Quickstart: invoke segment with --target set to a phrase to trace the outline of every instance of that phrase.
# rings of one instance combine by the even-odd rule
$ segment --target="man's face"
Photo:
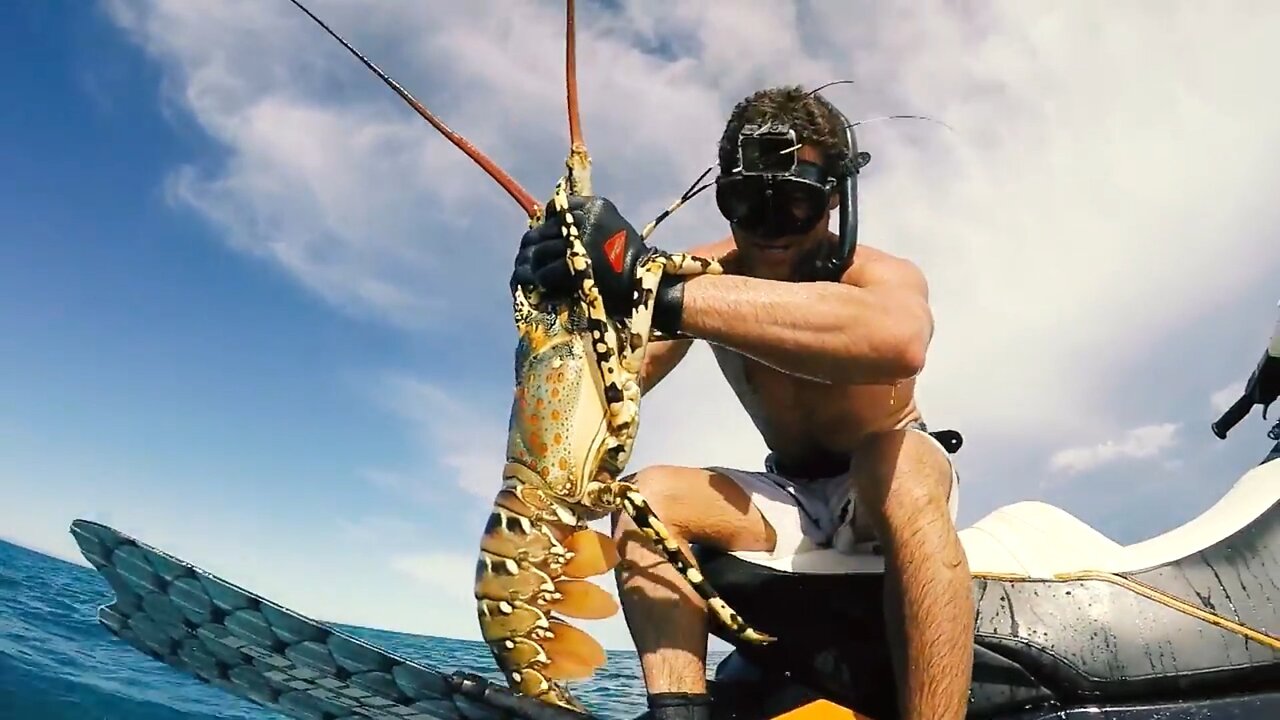
[[[830,236],[828,228],[831,210],[838,204],[838,196],[834,191],[826,210],[811,230],[807,233],[767,239],[750,233],[735,226],[731,226],[733,236],[738,249],[738,255],[743,271],[750,275],[775,280],[794,280],[804,276],[800,265],[810,260],[820,244],[828,241]],[[797,150],[798,159],[816,162],[821,162],[821,154],[817,149],[806,145]]]

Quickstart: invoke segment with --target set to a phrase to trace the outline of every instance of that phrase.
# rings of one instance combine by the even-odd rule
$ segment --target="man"
[[[786,86],[759,91],[741,102],[730,115],[720,145],[721,178],[742,173],[741,137],[755,140],[762,124],[779,123],[795,132],[797,163],[785,169],[794,176],[766,196],[760,179],[719,185],[718,204],[731,223],[731,237],[691,251],[721,260],[726,274],[664,279],[656,305],[654,326],[679,338],[650,344],[643,372],[643,388],[650,391],[685,357],[694,339],[709,342],[725,375],[769,447],[768,472],[662,466],[643,469],[631,478],[679,541],[734,551],[792,552],[805,540],[854,552],[877,540],[888,564],[887,611],[902,718],[952,720],[965,715],[971,670],[974,611],[967,563],[954,526],[956,475],[945,450],[926,432],[914,399],[915,378],[924,364],[933,329],[926,281],[915,264],[863,244],[828,277],[817,272],[837,251],[840,237],[828,230],[829,213],[839,205],[838,177],[865,162],[850,145],[842,115],[819,95]],[[624,515],[613,524],[623,561],[616,570],[624,613],[640,657],[654,718],[708,718],[705,660],[710,619],[701,600]],[[646,246],[608,200],[574,198],[575,222],[592,258],[598,286],[611,314],[624,314],[632,295],[627,279]],[[555,217],[525,234],[512,281],[538,283],[550,293],[566,289],[565,243]]]

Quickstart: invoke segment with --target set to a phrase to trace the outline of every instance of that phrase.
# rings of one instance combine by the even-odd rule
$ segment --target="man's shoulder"
[[[928,284],[924,273],[918,264],[905,257],[899,256],[876,247],[860,243],[855,249],[853,261],[842,277],[841,282],[861,287],[876,286],[894,286],[902,289],[915,291],[927,296],[928,292]]]

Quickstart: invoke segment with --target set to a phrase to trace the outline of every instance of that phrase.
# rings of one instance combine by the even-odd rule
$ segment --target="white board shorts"
[[[790,556],[807,550],[831,547],[844,554],[880,554],[878,542],[864,532],[855,533],[856,495],[851,474],[847,472],[827,478],[795,480],[777,473],[712,466],[707,469],[730,478],[742,488],[775,531],[776,541],[774,549],[763,555],[770,559]],[[921,433],[931,441],[947,459],[951,470],[951,487],[948,502],[952,523],[957,519],[959,478],[951,456],[940,442],[925,430],[913,427],[908,429]]]

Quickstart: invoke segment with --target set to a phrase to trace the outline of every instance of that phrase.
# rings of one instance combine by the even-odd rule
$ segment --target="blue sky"
[[[65,527],[76,516],[102,520],[314,616],[460,638],[478,636],[468,597],[476,540],[501,468],[513,343],[504,282],[524,220],[511,200],[294,7],[285,1],[49,3],[25,1],[0,6],[13,57],[0,71],[11,101],[0,113],[0,484],[0,535],[57,555],[76,554]],[[600,189],[643,225],[709,164],[724,116],[739,97],[764,84],[856,77],[859,90],[830,91],[851,117],[923,112],[955,126],[886,122],[860,128],[874,159],[862,183],[863,241],[914,259],[929,275],[939,328],[920,390],[929,423],[963,430],[961,524],[1017,499],[1057,502],[1125,543],[1163,532],[1208,507],[1263,450],[1257,417],[1223,444],[1206,427],[1251,368],[1275,319],[1280,171],[1280,100],[1267,91],[1280,15],[1171,3],[1141,9],[1085,4],[1069,13],[1001,2],[974,16],[941,5],[901,8],[750,5],[729,14],[712,4],[580,4],[578,14],[584,126]],[[559,2],[493,3],[494,11],[317,0],[312,9],[542,197],[559,174],[565,147]],[[757,465],[764,449],[702,348],[647,401],[634,470],[654,462]],[[724,232],[708,195],[666,221],[654,241],[680,249]],[[587,625],[612,647],[631,646],[619,618]]]

